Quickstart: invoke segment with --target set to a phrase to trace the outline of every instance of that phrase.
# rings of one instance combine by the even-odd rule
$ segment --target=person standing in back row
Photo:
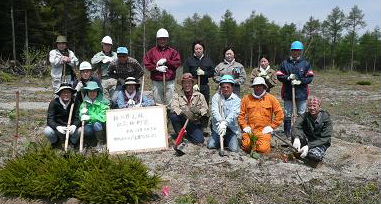
[[[281,93],[284,104],[286,115],[284,122],[284,132],[289,139],[291,135],[291,121],[293,113],[293,98],[292,89],[295,89],[295,97],[297,112],[298,115],[302,115],[306,110],[307,104],[307,100],[309,92],[308,84],[312,82],[314,74],[312,70],[309,62],[302,56],[303,52],[304,46],[301,41],[294,41],[291,45],[291,55],[288,59],[284,60],[281,64],[280,69],[276,74],[279,81],[283,83]]]
[[[54,49],[49,52],[49,61],[52,66],[51,74],[53,90],[55,91],[59,88],[61,83],[67,83],[72,85],[76,79],[74,69],[74,67],[78,65],[78,60],[73,51],[69,50],[67,44],[68,42],[66,36],[58,35],[56,41],[57,49]]]
[[[92,59],[91,60],[91,64],[94,66],[95,70],[95,75],[100,79],[101,79],[102,86],[104,90],[105,95],[107,98],[111,98],[111,95],[116,85],[116,80],[110,77],[109,74],[109,69],[110,63],[117,60],[117,53],[112,51],[112,44],[113,46],[112,38],[109,36],[105,36],[102,40],[101,42],[102,46],[102,51],[101,51],[94,55]]]
[[[225,48],[223,53],[224,57],[224,61],[218,64],[215,68],[214,81],[217,83],[219,83],[223,75],[232,75],[234,78],[235,82],[233,92],[238,96],[240,96],[240,86],[243,85],[246,79],[246,73],[244,68],[242,64],[235,61],[235,53],[233,49],[234,48],[229,47]]]
[[[266,57],[262,57],[260,60],[260,65],[258,68],[254,68],[251,74],[251,82],[253,81],[255,77],[262,77],[264,78],[268,88],[267,89],[266,91],[269,93],[271,88],[272,88],[276,85],[277,81],[276,71],[274,69],[270,68],[270,64],[268,59]]]
[[[210,57],[206,56],[205,57],[204,51],[205,53],[205,48],[204,44],[200,41],[195,41],[192,45],[193,55],[187,58],[184,63],[183,66],[183,73],[191,73],[192,75],[197,77],[197,83],[194,87],[195,90],[200,91],[204,96],[207,103],[208,104],[209,104],[210,94],[210,88],[208,83],[208,79],[214,75],[214,64]]]
[[[163,104],[167,105],[171,103],[175,90],[175,86],[176,70],[181,64],[181,58],[179,52],[173,48],[168,45],[169,39],[169,34],[167,30],[162,28],[157,31],[156,37],[157,41],[157,45],[149,50],[145,55],[143,60],[146,69],[151,72],[151,78],[153,85],[153,95],[155,102],[159,104]]]

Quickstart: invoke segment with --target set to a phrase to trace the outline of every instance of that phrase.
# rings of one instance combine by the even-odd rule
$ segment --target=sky
[[[261,13],[269,19],[269,21],[273,21],[277,24],[282,26],[286,23],[295,23],[299,29],[303,28],[304,23],[312,16],[316,19],[323,21],[331,12],[333,8],[338,6],[347,16],[353,6],[356,5],[363,11],[365,21],[367,25],[360,33],[363,33],[367,30],[373,30],[376,26],[380,26],[381,18],[381,0],[260,0],[177,0],[154,0],[158,7],[167,11],[174,16],[178,23],[182,23],[185,18],[190,17],[195,13],[202,15],[207,14],[212,17],[215,22],[219,23],[224,13],[228,9],[233,12],[233,16],[239,23],[247,19],[254,10],[256,14]]]

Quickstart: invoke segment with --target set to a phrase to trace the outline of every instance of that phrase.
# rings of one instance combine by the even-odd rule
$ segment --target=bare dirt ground
[[[323,108],[330,112],[334,123],[334,135],[332,141],[332,145],[328,150],[324,162],[315,168],[305,164],[301,161],[293,159],[285,160],[283,155],[291,153],[291,149],[281,146],[282,142],[273,137],[273,152],[256,160],[241,152],[237,153],[230,153],[225,157],[220,157],[217,150],[208,150],[206,146],[188,145],[186,149],[187,154],[181,157],[176,157],[173,150],[135,154],[155,173],[161,175],[163,181],[162,186],[169,186],[169,196],[163,196],[160,188],[151,203],[380,203],[381,147],[380,135],[381,137],[381,105],[380,76],[367,75],[355,73],[328,72],[318,71],[314,80],[310,87],[311,93],[323,98]],[[16,82],[0,84],[0,166],[5,158],[10,157],[15,133],[15,91],[19,88],[21,92],[20,133],[21,137],[18,144],[19,149],[26,147],[29,143],[43,139],[42,131],[46,123],[46,112],[49,102],[53,96],[48,77],[47,79],[22,79]],[[49,202],[39,200],[29,201],[17,198],[0,198],[0,203],[27,203],[40,204]],[[357,81],[372,81],[371,85],[367,86],[357,85]],[[271,92],[280,99],[280,85]],[[146,86],[149,91],[150,82],[146,79]],[[78,203],[72,199],[63,203]],[[247,87],[243,92],[250,93]],[[282,133],[282,126],[277,132]],[[174,133],[171,128],[169,133]]]

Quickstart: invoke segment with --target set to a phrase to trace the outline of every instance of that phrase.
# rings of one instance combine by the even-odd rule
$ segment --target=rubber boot
[[[291,137],[291,118],[285,118],[284,123],[284,132],[286,136],[286,137],[290,139]]]

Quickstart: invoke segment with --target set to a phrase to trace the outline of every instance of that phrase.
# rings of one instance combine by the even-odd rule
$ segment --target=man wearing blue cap
[[[208,143],[208,148],[218,148],[220,145],[220,137],[223,137],[225,142],[223,143],[228,145],[230,151],[237,152],[238,150],[238,138],[241,134],[240,128],[238,124],[237,118],[240,112],[241,102],[240,98],[235,94],[233,92],[233,87],[235,83],[234,77],[230,75],[223,75],[219,83],[220,89],[212,98],[211,112],[212,118],[212,136]]]
[[[308,84],[312,82],[314,74],[311,67],[310,63],[302,56],[304,48],[302,42],[298,41],[294,41],[291,45],[291,55],[288,59],[283,61],[280,67],[280,70],[276,73],[278,80],[283,83],[281,93],[284,104],[286,115],[284,122],[284,131],[288,138],[291,136],[291,118],[297,116],[293,115],[293,100],[295,100],[298,115],[302,115],[305,111],[307,106],[307,100],[309,92]]]
[[[142,67],[137,60],[127,55],[129,54],[128,49],[125,47],[118,47],[117,50],[117,60],[112,62],[110,65],[109,69],[109,73],[108,73],[110,77],[117,80],[116,88],[114,93],[112,94],[111,98],[112,102],[116,104],[117,96],[119,91],[122,90],[122,86],[124,85],[124,80],[129,77],[134,77],[135,79],[139,79],[143,76],[144,72]]]

